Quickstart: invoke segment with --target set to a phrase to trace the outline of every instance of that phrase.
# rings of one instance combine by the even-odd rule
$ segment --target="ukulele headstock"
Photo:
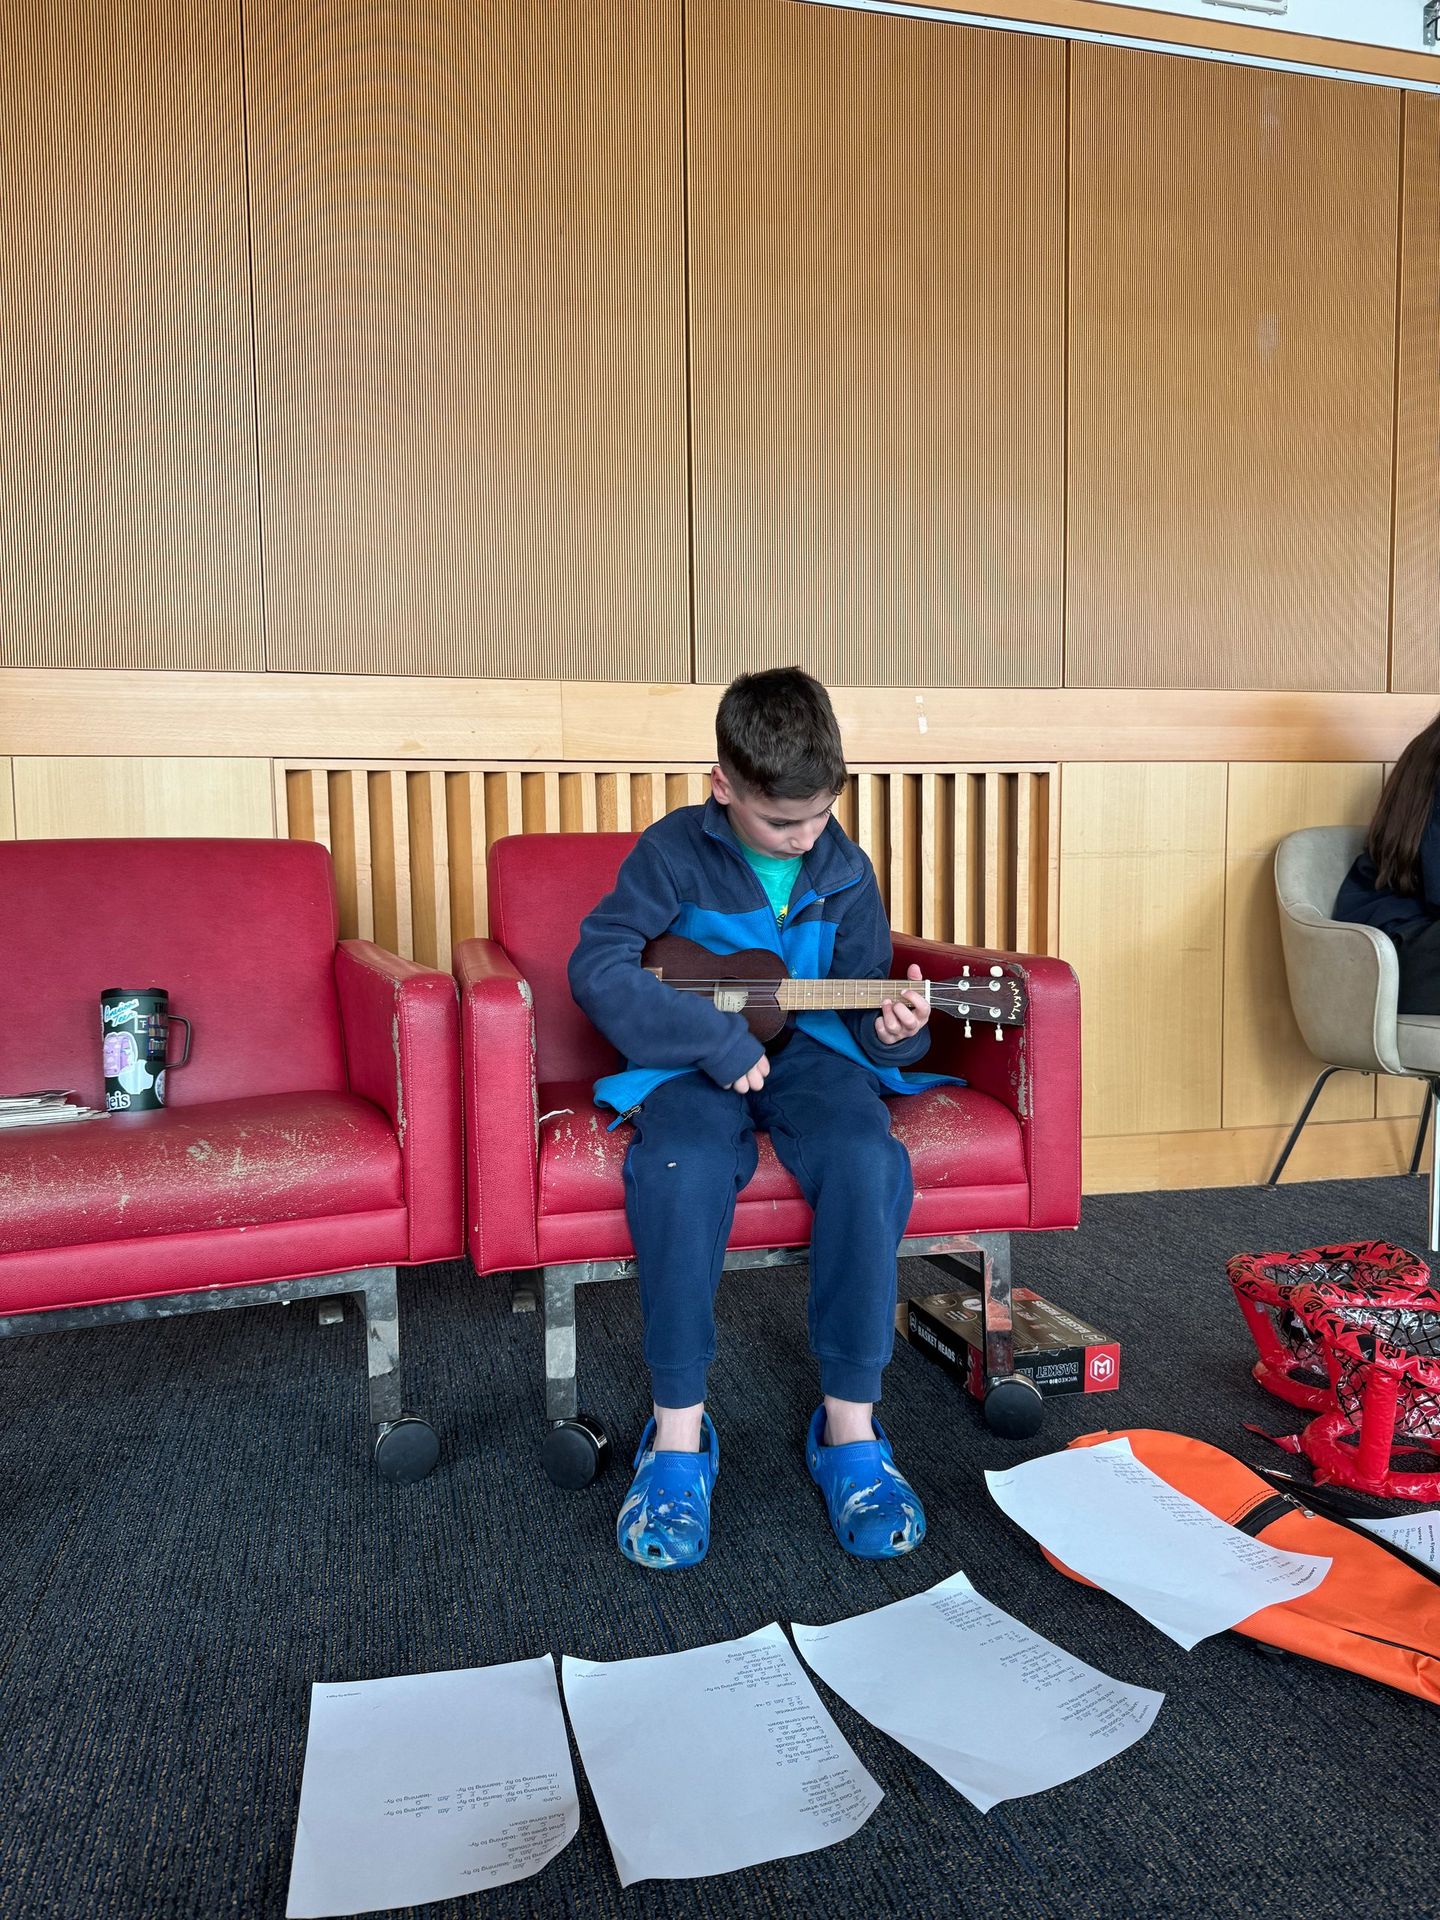
[[[1024,1028],[1029,1003],[1024,981],[1018,970],[993,964],[980,970],[963,969],[959,979],[929,982],[930,1005],[964,1022],[967,1038],[975,1026],[992,1026],[998,1040],[1006,1028]]]

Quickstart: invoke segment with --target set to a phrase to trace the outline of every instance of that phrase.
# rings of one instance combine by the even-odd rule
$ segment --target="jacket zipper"
[[[792,916],[797,915],[812,904],[823,904],[824,900],[859,883],[863,876],[863,869],[830,889],[830,894],[821,894],[814,889],[786,909],[785,928],[792,924]],[[768,910],[770,903],[758,873],[744,857],[738,846],[733,846],[721,836],[702,829],[713,839],[739,860],[762,896],[762,901]],[[776,938],[778,943],[782,940],[783,931],[777,921]],[[784,959],[783,946],[777,943],[776,952],[780,958]]]

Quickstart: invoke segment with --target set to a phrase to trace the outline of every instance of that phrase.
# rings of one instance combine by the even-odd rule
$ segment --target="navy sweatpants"
[[[633,1116],[634,1133],[625,1162],[627,1214],[638,1258],[646,1356],[656,1405],[681,1408],[702,1401],[715,1343],[714,1301],[737,1197],[756,1169],[755,1129],[769,1132],[778,1158],[796,1179],[813,1211],[808,1317],[811,1348],[819,1360],[821,1393],[861,1403],[880,1399],[881,1374],[893,1347],[897,1248],[908,1218],[913,1190],[908,1153],[890,1133],[889,1114],[875,1081],[864,1069],[798,1031],[774,1059],[761,1092],[742,1096],[695,1072],[659,1084]]]

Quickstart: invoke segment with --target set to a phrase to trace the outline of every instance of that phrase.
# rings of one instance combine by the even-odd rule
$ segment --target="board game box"
[[[1017,1287],[1012,1294],[1015,1371],[1029,1377],[1044,1395],[1115,1391],[1120,1380],[1120,1348],[1118,1342],[1031,1290]],[[943,1293],[899,1302],[896,1326],[908,1342],[963,1383],[977,1399],[984,1395],[982,1310],[979,1289]]]

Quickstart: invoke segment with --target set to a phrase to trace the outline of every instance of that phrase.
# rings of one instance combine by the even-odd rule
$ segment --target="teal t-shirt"
[[[777,925],[783,925],[793,887],[802,865],[802,859],[798,856],[788,859],[765,855],[740,842],[740,848],[745,858],[759,877],[776,918]]]

